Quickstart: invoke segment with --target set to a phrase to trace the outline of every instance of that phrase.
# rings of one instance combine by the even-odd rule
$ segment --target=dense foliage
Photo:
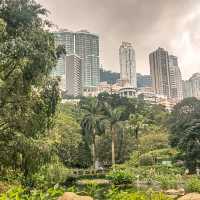
[[[185,99],[174,107],[172,113],[167,112],[162,105],[153,105],[139,98],[130,98],[122,97],[117,94],[102,93],[95,97],[80,97],[80,101],[73,101],[65,103],[60,102],[59,80],[51,78],[50,74],[59,57],[65,50],[63,46],[55,47],[53,34],[49,32],[50,24],[46,18],[48,12],[33,0],[0,0],[0,194],[0,200],[9,199],[17,199],[21,200],[32,199],[56,199],[66,191],[71,191],[81,194],[92,196],[97,199],[120,200],[142,199],[165,200],[170,199],[163,194],[150,191],[142,192],[133,190],[149,186],[156,190],[173,189],[183,187],[189,192],[200,192],[200,181],[198,176],[190,176],[184,169],[188,168],[190,173],[200,173],[200,100],[193,98]],[[82,177],[93,178],[99,175],[107,180],[102,181],[109,186],[102,185],[90,180],[82,189],[78,184],[77,180]],[[131,184],[132,190],[126,189]]]
[[[190,170],[190,172],[195,172],[196,168],[198,168],[200,164],[200,110],[200,101],[195,98],[187,98],[189,99],[185,99],[180,103],[176,105],[170,117],[169,124],[171,132],[170,139],[172,146],[177,147],[181,151],[185,161],[186,165]]]
[[[56,63],[57,57],[57,53],[54,44],[54,37],[48,30],[49,25],[48,21],[44,20],[42,16],[46,15],[47,11],[33,1],[25,0],[19,0],[11,1],[1,1],[0,12],[1,25],[0,44],[0,133],[0,150],[1,154],[0,163],[2,168],[10,167],[13,169],[22,171],[25,177],[38,170],[41,164],[49,160],[49,146],[45,141],[48,134],[48,130],[52,127],[54,115],[56,111],[56,106],[59,100],[58,80],[51,79],[48,75]]]

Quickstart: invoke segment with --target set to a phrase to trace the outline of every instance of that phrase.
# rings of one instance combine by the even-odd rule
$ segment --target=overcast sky
[[[66,28],[75,31],[82,29],[86,29],[92,32],[97,33],[100,37],[100,55],[101,63],[104,67],[113,71],[119,71],[119,58],[118,54],[120,45],[122,41],[127,41],[132,43],[136,53],[137,72],[145,74],[149,74],[149,67],[148,54],[160,46],[168,50],[172,54],[178,56],[179,60],[179,65],[181,69],[184,79],[189,78],[194,72],[200,72],[200,0],[36,0],[50,11],[49,19],[60,28]]]

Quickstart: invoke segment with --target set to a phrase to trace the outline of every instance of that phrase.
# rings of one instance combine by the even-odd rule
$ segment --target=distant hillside
[[[106,81],[110,84],[115,84],[118,79],[120,79],[120,73],[114,72],[108,70],[100,69],[100,81],[102,82]]]

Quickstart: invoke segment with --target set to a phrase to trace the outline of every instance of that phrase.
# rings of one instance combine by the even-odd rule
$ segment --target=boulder
[[[190,193],[184,196],[179,198],[178,200],[200,200],[200,194],[198,193]]]
[[[66,194],[65,192],[63,196],[58,198],[58,200],[92,200],[94,199],[88,196],[81,196],[77,195],[74,193],[70,192],[66,192]]]
[[[185,194],[185,190],[184,189],[180,189],[174,190],[176,189],[170,189],[163,192],[168,195],[172,195],[183,196]]]

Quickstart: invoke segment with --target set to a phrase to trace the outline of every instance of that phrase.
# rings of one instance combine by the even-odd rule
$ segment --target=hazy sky
[[[100,54],[101,64],[106,68],[115,71],[119,71],[119,57],[118,55],[119,47],[122,41],[127,41],[132,43],[136,53],[137,71],[145,74],[149,72],[149,64],[148,57],[149,53],[159,47],[163,47],[179,58],[179,63],[184,79],[189,78],[194,72],[200,72],[200,0],[36,0],[50,11],[50,20],[60,28],[66,28],[75,31],[82,29],[86,29],[92,32],[97,33],[100,37]]]

